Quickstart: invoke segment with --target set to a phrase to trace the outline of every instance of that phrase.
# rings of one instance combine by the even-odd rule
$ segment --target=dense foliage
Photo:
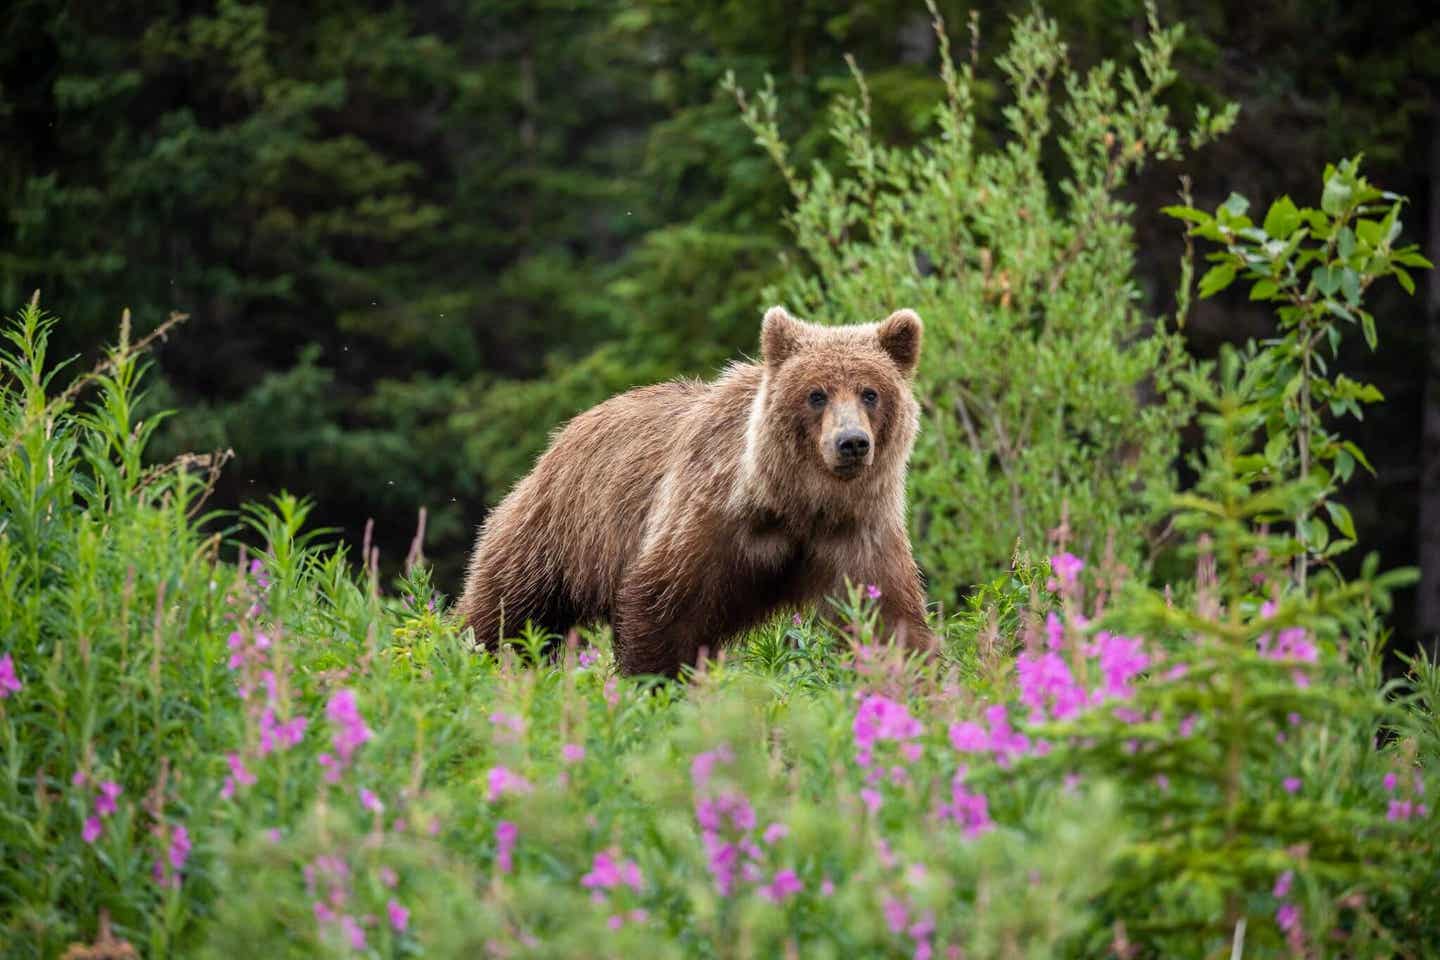
[[[680,685],[616,679],[604,631],[571,635],[558,662],[526,667],[548,638],[527,633],[497,655],[473,651],[419,565],[391,587],[307,527],[307,506],[287,495],[240,515],[262,549],[224,560],[228,530],[203,513],[212,475],[187,458],[147,468],[143,449],[159,422],[141,414],[143,361],[127,327],[104,363],[60,391],[49,346],[55,324],[34,302],[4,329],[0,483],[0,923],[10,955],[169,955],[700,956],[1358,956],[1419,954],[1440,935],[1435,764],[1440,761],[1440,669],[1418,657],[1403,681],[1385,681],[1379,666],[1391,593],[1408,572],[1339,576],[1310,519],[1323,513],[1343,530],[1330,478],[1294,451],[1333,442],[1321,427],[1334,396],[1275,388],[1297,358],[1288,335],[1176,373],[1204,431],[1191,490],[1170,497],[1169,514],[1194,578],[1156,590],[1102,558],[1076,556],[1077,531],[1060,522],[1049,559],[1026,557],[941,625],[942,649],[924,660],[876,641],[873,588],[859,585],[831,609],[769,625]],[[1339,256],[1363,289],[1414,255],[1389,243],[1400,200],[1383,201],[1350,163],[1328,173],[1319,211],[1277,202],[1262,240],[1234,200],[1214,215],[1183,210],[1212,239],[1264,248],[1274,256],[1245,262],[1263,278],[1309,276],[1319,290]],[[1321,343],[1346,313],[1328,308],[1290,319]],[[1345,230],[1368,246],[1357,260]]]

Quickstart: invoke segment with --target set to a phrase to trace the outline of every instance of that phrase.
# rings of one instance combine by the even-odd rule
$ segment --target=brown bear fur
[[[915,648],[930,644],[922,584],[907,538],[904,495],[906,468],[918,425],[918,407],[909,385],[919,358],[922,324],[915,312],[901,309],[879,324],[827,327],[803,323],[776,306],[763,318],[761,363],[733,363],[715,382],[678,381],[628,391],[576,416],[556,435],[533,469],[488,517],[478,536],[458,610],[480,644],[492,648],[530,621],[553,632],[608,618],[621,671],[675,676],[680,668],[776,613],[843,594],[846,581],[878,585],[884,629]]]

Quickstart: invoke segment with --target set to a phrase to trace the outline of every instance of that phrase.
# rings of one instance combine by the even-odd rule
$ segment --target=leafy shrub
[[[1170,61],[1182,28],[1160,28],[1151,10],[1149,37],[1137,45],[1140,73],[1104,62],[1081,74],[1070,67],[1055,23],[1035,12],[1015,22],[1010,50],[997,62],[1013,102],[1004,109],[1006,141],[988,148],[973,119],[976,84],[973,64],[954,64],[943,24],[934,8],[945,100],[936,107],[936,131],[912,148],[891,149],[872,138],[868,91],[857,68],[858,97],[838,101],[832,127],[851,169],[842,172],[818,165],[807,178],[789,166],[770,87],[751,97],[732,84],[747,123],[784,173],[796,200],[789,219],[802,259],[768,296],[822,322],[845,323],[880,317],[896,306],[915,306],[928,324],[919,382],[924,414],[911,472],[912,534],[933,595],[948,600],[1008,567],[1018,539],[1032,549],[1044,548],[1046,527],[1067,511],[1078,548],[1099,556],[1111,534],[1116,557],[1134,568],[1140,563],[1152,498],[1173,489],[1178,430],[1191,412],[1167,383],[1184,358],[1175,336],[1139,309],[1130,205],[1119,197],[1129,178],[1149,160],[1169,160],[1228,129],[1234,112],[1200,113],[1188,138],[1182,138],[1161,100],[1175,76]],[[1058,180],[1049,174],[1056,149],[1066,172]],[[1163,400],[1144,401],[1152,384]]]

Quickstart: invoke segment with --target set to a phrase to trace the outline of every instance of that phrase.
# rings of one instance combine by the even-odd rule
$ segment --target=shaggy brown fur
[[[802,322],[775,306],[763,319],[761,364],[732,364],[715,383],[674,382],[632,390],[577,416],[560,431],[535,467],[488,517],[475,545],[459,610],[479,643],[491,648],[529,621],[558,633],[577,623],[606,619],[613,625],[616,656],[623,672],[670,675],[781,609],[795,608],[843,593],[846,578],[881,588],[880,613],[886,629],[914,647],[929,644],[924,594],[905,528],[904,475],[919,420],[909,383],[918,361],[923,324],[913,311],[900,310],[879,324],[827,328]]]

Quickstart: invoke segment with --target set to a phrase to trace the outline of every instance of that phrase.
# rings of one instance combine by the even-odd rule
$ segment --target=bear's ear
[[[803,323],[792,316],[781,306],[772,306],[765,314],[762,326],[761,341],[762,357],[766,366],[777,367],[799,350],[803,335]]]
[[[877,336],[882,350],[889,355],[904,377],[912,376],[918,364],[923,330],[923,325],[918,315],[912,309],[899,309],[878,325]]]

